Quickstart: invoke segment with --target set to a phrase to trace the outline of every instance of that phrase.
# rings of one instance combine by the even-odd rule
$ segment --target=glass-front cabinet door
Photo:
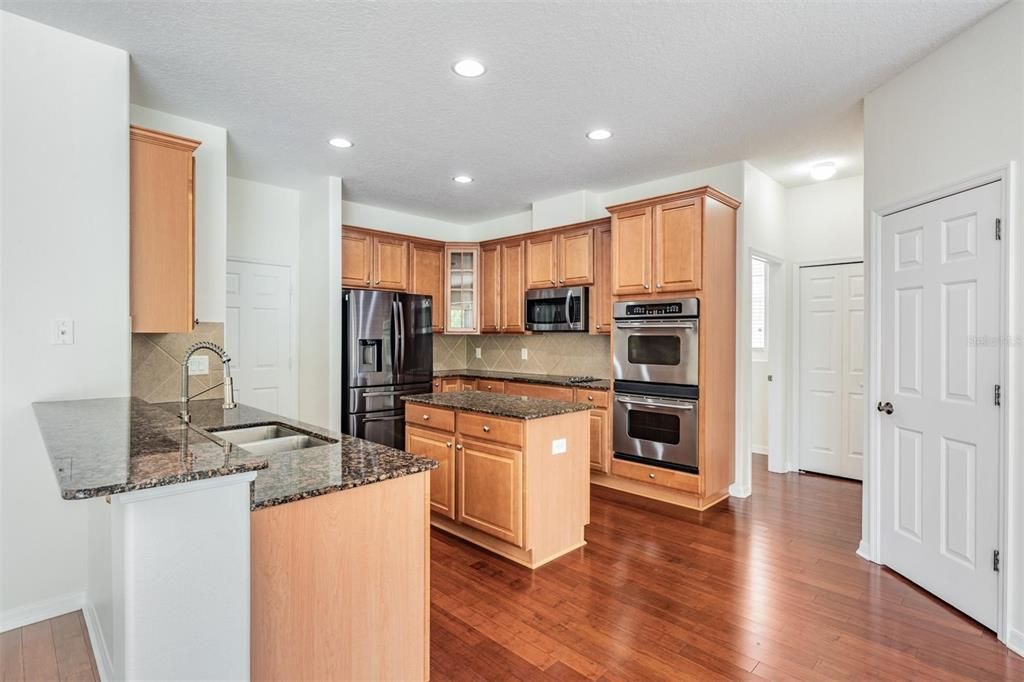
[[[446,249],[446,267],[447,309],[445,333],[478,333],[480,328],[479,311],[479,268],[480,252],[477,246],[449,244]]]

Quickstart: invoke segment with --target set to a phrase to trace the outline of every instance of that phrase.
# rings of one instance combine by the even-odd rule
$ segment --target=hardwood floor
[[[0,678],[3,682],[26,681],[99,682],[99,677],[86,632],[86,628],[81,611],[77,611],[0,634]]]
[[[592,521],[587,531],[588,546],[533,572],[435,530],[432,539],[432,680],[486,680],[603,679],[607,680],[810,679],[1023,679],[1024,660],[1007,651],[989,631],[892,573],[854,555],[860,536],[860,483],[811,475],[767,473],[765,457],[755,457],[753,497],[734,499],[701,514],[592,486]]]

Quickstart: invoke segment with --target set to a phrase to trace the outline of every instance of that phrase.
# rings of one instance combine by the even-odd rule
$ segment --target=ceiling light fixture
[[[589,131],[586,135],[587,138],[593,141],[601,141],[606,140],[612,137],[612,132],[606,129],[596,129]]]
[[[469,176],[465,175],[459,175],[452,178],[453,181],[460,184],[468,184],[473,182],[473,178]]]
[[[334,147],[339,148],[347,149],[353,147],[353,143],[349,140],[344,138],[333,138],[329,140],[329,144]]]
[[[478,61],[473,59],[464,59],[457,62],[452,66],[452,70],[458,75],[465,78],[476,78],[482,76],[486,71],[484,65]]]
[[[830,179],[836,174],[837,170],[836,164],[830,161],[828,162],[822,162],[813,165],[810,172],[811,177],[815,180],[821,181]]]

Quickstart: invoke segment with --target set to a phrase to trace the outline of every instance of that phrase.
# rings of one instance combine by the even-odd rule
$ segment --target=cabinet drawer
[[[455,415],[453,410],[431,407],[426,405],[411,403],[406,403],[405,422],[445,432],[454,433],[455,427]]]
[[[574,400],[572,388],[556,386],[513,382],[508,382],[506,385],[505,393],[514,395],[571,402]]]
[[[478,379],[476,382],[476,388],[478,391],[495,393],[505,393],[505,388],[506,386],[504,381],[498,381],[483,379]]]
[[[575,401],[579,403],[587,404],[594,408],[598,408],[607,409],[609,404],[608,399],[608,391],[602,390],[595,390],[575,388]]]
[[[467,437],[504,444],[518,446],[522,446],[522,422],[515,420],[476,413],[458,412],[458,433],[460,437]]]
[[[617,459],[612,459],[612,474],[626,478],[666,487],[685,492],[699,494],[700,480],[698,475],[645,465]]]

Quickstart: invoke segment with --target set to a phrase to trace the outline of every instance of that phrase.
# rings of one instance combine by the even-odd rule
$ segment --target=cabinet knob
[[[446,441],[445,444],[447,448],[450,448],[452,446],[452,442],[450,441]]]
[[[380,284],[380,280],[379,279],[375,281],[375,284]]]
[[[602,324],[598,323],[594,326],[598,329],[600,329]]]
[[[485,425],[482,427],[484,432],[488,432],[490,431],[490,427],[487,425]]]
[[[560,279],[560,283],[564,283],[565,281],[564,279]]]
[[[593,401],[593,396],[589,396],[587,397],[588,401]]]
[[[655,479],[655,475],[654,473],[650,473],[649,476],[651,479]]]
[[[425,414],[421,416],[424,420],[428,420],[430,419],[430,415],[429,414]]]
[[[462,450],[463,448],[464,447],[460,444],[458,444],[455,446],[457,450]]]
[[[644,289],[649,289],[649,285],[645,283],[643,286]]]
[[[661,283],[657,283],[656,286],[657,288],[661,288],[662,286],[662,284]]]
[[[370,284],[370,280],[368,279],[364,282],[368,285]]]

